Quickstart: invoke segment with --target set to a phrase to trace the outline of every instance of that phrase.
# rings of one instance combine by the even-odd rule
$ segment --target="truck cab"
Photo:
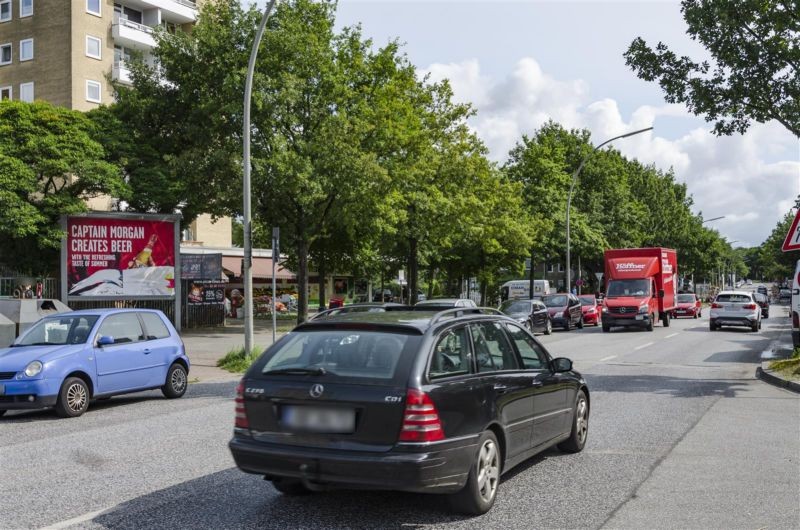
[[[614,249],[605,251],[605,269],[606,291],[602,309],[602,330],[608,333],[612,327],[637,327],[652,331],[656,321],[660,319],[665,327],[669,326],[671,313],[675,308],[677,261],[675,251],[671,249],[655,248],[644,248],[640,249]]]

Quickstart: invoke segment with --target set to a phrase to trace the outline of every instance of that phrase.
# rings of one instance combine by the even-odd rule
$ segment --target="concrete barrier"
[[[0,314],[0,348],[4,348],[12,344],[16,336],[16,324],[6,317]]]
[[[71,311],[69,307],[56,299],[7,299],[5,300],[0,300],[0,315],[11,321],[14,325],[15,336],[18,336],[26,331],[30,327],[44,316]]]

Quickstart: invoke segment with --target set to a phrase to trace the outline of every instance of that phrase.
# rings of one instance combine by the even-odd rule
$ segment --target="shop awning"
[[[263,257],[253,257],[252,273],[254,278],[261,279],[272,279],[272,259]],[[235,256],[223,256],[222,261],[223,269],[231,272],[237,277],[241,276],[241,266],[242,258]],[[276,269],[276,279],[296,280],[296,274],[278,265]]]

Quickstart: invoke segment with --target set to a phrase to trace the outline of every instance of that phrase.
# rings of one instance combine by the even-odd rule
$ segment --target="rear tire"
[[[664,315],[662,317],[662,323],[663,327],[669,327],[670,325],[670,317],[669,313],[664,313]]]
[[[602,326],[602,330],[605,334],[606,333],[610,332],[610,325],[603,324]]]
[[[544,333],[546,335],[551,335],[552,331],[552,324],[548,317],[548,320],[546,321]]]
[[[557,446],[561,451],[569,453],[576,453],[582,451],[585,445],[588,435],[589,405],[584,391],[579,389],[574,410],[572,430],[569,438]]]
[[[275,479],[271,481],[275,489],[284,495],[291,496],[309,495],[311,492],[299,479],[282,478],[280,479]]]
[[[566,331],[571,331],[572,328],[571,323],[571,317],[568,317],[565,324],[563,328]]]
[[[70,377],[65,380],[60,389],[54,409],[57,415],[63,418],[69,418],[81,416],[87,410],[89,405],[90,395],[89,388],[84,380],[76,377]]]
[[[577,325],[578,330],[579,329],[583,329],[584,327],[584,321],[582,316]]]
[[[164,396],[169,399],[181,398],[185,393],[188,385],[187,374],[186,370],[180,363],[173,363],[168,371],[164,386],[161,389]]]
[[[453,510],[463,514],[480,515],[489,511],[493,505],[496,497],[502,465],[500,447],[494,434],[490,431],[485,431],[479,439],[478,448],[474,461],[470,469],[465,487],[460,491],[450,496],[450,502]]]
[[[654,331],[654,318],[655,320],[654,314],[651,314],[647,325],[646,330],[650,332]]]

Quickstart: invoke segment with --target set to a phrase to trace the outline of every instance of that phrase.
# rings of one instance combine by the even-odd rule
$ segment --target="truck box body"
[[[602,314],[603,330],[607,331],[614,326],[633,326],[651,329],[656,320],[661,319],[665,326],[669,326],[669,314],[675,308],[677,288],[677,258],[675,250],[657,247],[633,249],[611,249],[605,251],[605,275],[606,295]]]

